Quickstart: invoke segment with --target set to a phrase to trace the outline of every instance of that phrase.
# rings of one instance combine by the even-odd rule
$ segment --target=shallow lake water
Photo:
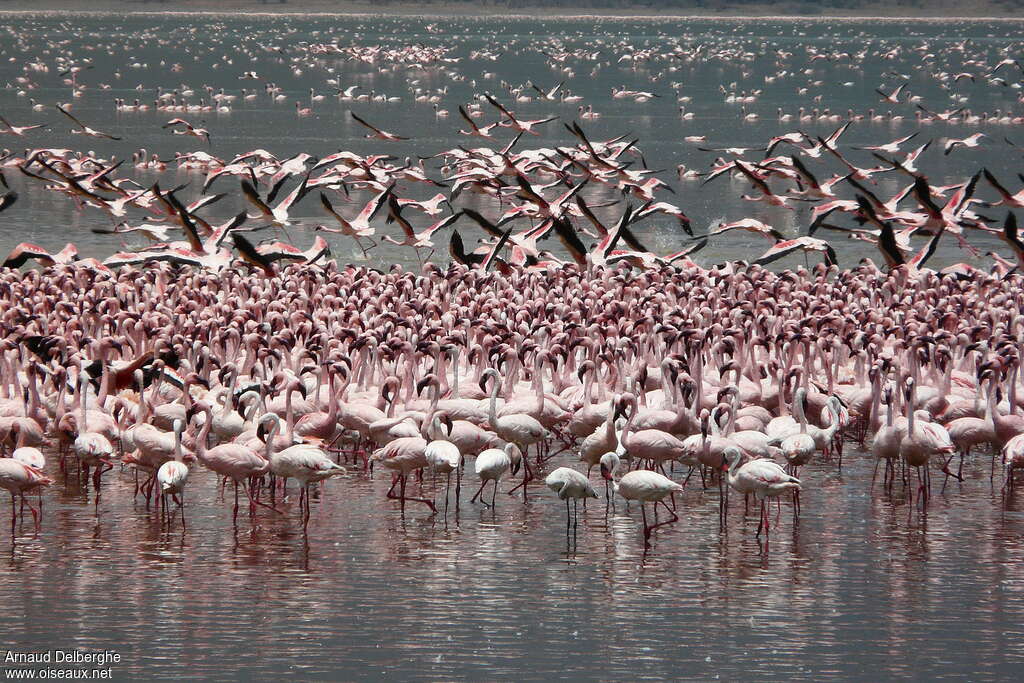
[[[717,489],[703,491],[695,477],[678,499],[679,523],[658,529],[645,551],[637,506],[593,500],[580,513],[577,534],[567,535],[564,505],[537,481],[527,503],[500,490],[496,510],[468,502],[477,483],[469,465],[459,508],[436,516],[412,503],[403,515],[385,496],[389,476],[357,469],[328,483],[314,502],[307,535],[292,501],[281,516],[263,508],[232,523],[230,489],[223,497],[212,474],[197,469],[186,494],[185,523],[166,524],[134,494],[132,473],[118,469],[106,476],[99,496],[59,473],[52,453],[47,470],[57,481],[44,493],[42,529],[0,527],[0,603],[5,606],[0,647],[23,652],[56,648],[118,651],[114,678],[248,678],[452,680],[636,680],[1015,679],[1024,668],[1024,492],[1003,498],[987,454],[970,457],[964,483],[953,483],[924,509],[909,503],[905,488],[870,487],[873,462],[849,442],[841,473],[835,462],[816,462],[805,469],[801,517],[796,522],[787,499],[768,539],[756,538],[757,509],[732,498],[727,528],[719,530]],[[808,210],[784,211],[740,200],[745,184],[723,179],[707,186],[674,178],[676,164],[705,169],[714,157],[682,138],[706,134],[708,146],[755,145],[797,126],[824,135],[838,123],[778,123],[776,108],[885,109],[873,91],[891,70],[906,72],[928,106],[945,110],[949,95],[916,67],[924,60],[953,71],[970,57],[990,60],[1019,48],[1019,22],[601,21],[287,17],[253,18],[155,16],[83,17],[10,15],[0,41],[0,113],[13,122],[48,121],[53,131],[22,140],[4,135],[3,146],[70,146],[125,160],[140,147],[169,160],[177,151],[207,148],[160,128],[175,113],[114,111],[113,98],[152,100],[159,89],[225,90],[235,94],[277,81],[288,99],[238,101],[231,113],[185,114],[211,130],[211,152],[224,158],[259,147],[285,158],[302,151],[323,156],[341,149],[415,159],[464,143],[455,107],[485,89],[501,95],[501,82],[553,85],[561,80],[603,116],[584,125],[594,139],[633,134],[650,167],[662,169],[696,228],[753,215],[792,236],[804,233]],[[0,252],[26,239],[54,250],[73,240],[85,255],[104,256],[122,247],[113,237],[89,232],[111,222],[6,169],[20,202],[0,217]],[[922,140],[986,131],[992,144],[943,156],[937,142],[922,164],[934,184],[963,181],[983,165],[1007,179],[1019,169],[1019,155],[1000,140],[1019,136],[1011,125],[923,126]],[[454,63],[417,73],[338,59],[294,60],[304,44],[336,41],[363,45],[420,43],[448,48]],[[91,85],[72,109],[81,119],[124,138],[119,142],[74,137],[52,104],[71,98],[54,65],[57,54],[94,60],[78,77]],[[903,122],[857,123],[844,136],[843,145],[881,144],[919,129],[909,106]],[[766,244],[746,234],[713,240],[696,260],[704,264],[755,256]],[[614,62],[626,49],[667,46],[718,57],[630,65]],[[963,84],[977,111],[1018,109],[1015,89]],[[650,220],[636,231],[653,252],[672,252],[685,242],[669,220]],[[182,195],[197,197],[204,173],[172,169],[160,174],[125,169],[143,185],[191,183]],[[403,98],[398,104],[338,102],[326,78]],[[364,139],[346,112],[350,109],[413,140],[388,146]],[[572,77],[551,68],[541,50],[596,50],[599,71],[574,58]],[[724,103],[718,86],[735,81],[739,90],[764,89],[749,107],[761,120],[745,123],[738,105]],[[324,217],[312,197],[297,209],[301,224],[289,235],[303,247]],[[430,104],[414,103],[408,87],[448,88],[441,103],[453,116],[437,120]],[[531,119],[554,113],[571,122],[577,104],[534,102],[514,107]],[[878,254],[870,245],[836,238],[842,266]],[[520,148],[573,144],[559,120]],[[778,50],[798,53],[787,65],[815,71],[769,83]],[[371,254],[371,264],[416,263],[410,251],[384,245]],[[50,66],[23,95],[15,78],[32,58]],[[662,94],[644,105],[610,96],[621,84]],[[329,95],[308,118],[295,117],[294,100],[306,104],[310,87]],[[809,61],[812,51],[854,51],[868,47],[865,59]],[[935,260],[942,265],[972,259],[947,239]],[[210,208],[209,217],[231,216],[244,206],[236,195]],[[673,82],[679,82],[697,118],[681,122]],[[905,178],[887,174],[875,189],[886,198],[905,186]],[[331,240],[339,261],[360,261],[354,243]],[[994,235],[970,236],[981,252],[1002,244]],[[401,196],[429,197],[436,189],[409,185]],[[471,58],[485,47],[500,55],[494,62]],[[544,467],[574,464],[575,456],[563,453]],[[593,190],[594,199],[617,199],[616,192]],[[879,56],[897,45],[904,50],[893,60]],[[467,196],[460,206],[494,207]],[[261,79],[238,80],[249,69]],[[29,97],[47,106],[34,112]],[[438,159],[425,166],[440,175]]]

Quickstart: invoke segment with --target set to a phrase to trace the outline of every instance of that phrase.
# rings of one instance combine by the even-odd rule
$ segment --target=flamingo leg
[[[655,504],[655,512],[657,509],[657,505],[660,503],[671,516],[671,519],[656,523],[647,528],[646,535],[648,538],[654,529],[676,522],[679,519],[675,512],[663,501],[657,501]]]
[[[407,498],[405,494],[406,482],[406,475],[402,474],[400,477],[400,493],[401,509],[404,514],[406,500],[413,502],[420,502],[431,508],[432,513],[436,514],[437,511],[433,501],[426,498]]]
[[[765,508],[765,501],[762,499],[761,504],[759,518],[759,525],[757,530],[756,537],[760,537],[763,529],[767,533],[767,527],[765,523],[765,517],[766,513]]]
[[[269,509],[279,514],[284,514],[275,507],[266,503],[259,501],[252,493],[249,487],[243,484],[243,488],[250,502],[250,511],[252,515],[255,511],[255,507],[258,506]],[[236,501],[237,499],[237,481],[236,483]],[[237,501],[236,503],[236,517],[237,515]]]
[[[458,512],[460,508],[461,484],[462,471],[461,462],[459,467],[457,468],[456,473],[456,483],[455,502],[456,512]]]
[[[484,480],[481,484],[478,490],[471,499],[471,503],[475,502],[482,492],[488,480]]]

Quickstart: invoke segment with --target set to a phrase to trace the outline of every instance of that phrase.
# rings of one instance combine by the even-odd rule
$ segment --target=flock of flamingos
[[[172,113],[164,127],[202,146],[167,163],[141,150],[131,163],[159,175],[169,164],[205,174],[197,197],[167,183],[137,184],[129,164],[73,150],[39,147],[3,157],[4,172],[112,219],[109,232],[150,242],[102,260],[81,257],[73,243],[55,254],[25,242],[8,255],[0,276],[0,485],[11,493],[11,535],[27,507],[38,529],[45,487],[76,480],[100,493],[110,477],[136,477],[136,496],[159,507],[168,524],[187,524],[190,472],[205,467],[234,487],[233,519],[244,501],[250,516],[284,514],[293,496],[304,526],[310,521],[312,488],[386,471],[392,479],[388,498],[442,515],[452,508],[512,504],[505,491],[528,498],[542,482],[565,503],[568,526],[579,501],[606,495],[639,503],[644,534],[678,519],[673,493],[696,486],[719,498],[721,525],[752,495],[761,505],[757,535],[770,533],[769,502],[787,500],[799,516],[802,466],[818,460],[841,469],[844,457],[874,458],[877,481],[848,484],[907,488],[910,505],[927,506],[936,489],[983,472],[1009,490],[1024,461],[1024,391],[1020,391],[1024,336],[1024,249],[1013,210],[1024,206],[1024,195],[984,167],[954,185],[936,186],[917,167],[929,154],[960,155],[983,145],[1020,149],[990,133],[928,141],[921,131],[863,149],[843,146],[849,127],[879,114],[779,113],[780,125],[800,126],[753,148],[723,148],[700,176],[712,193],[729,180],[750,187],[747,199],[779,208],[810,207],[809,233],[792,239],[753,217],[720,224],[701,235],[632,138],[592,139],[585,126],[600,114],[558,83],[492,89],[457,107],[468,144],[400,163],[386,149],[409,135],[377,127],[360,109],[385,97],[334,81],[337,97],[382,151],[279,158],[260,148],[228,159],[213,155],[218,137],[189,116],[253,98],[207,89],[210,100],[191,105],[182,90],[160,94],[152,108]],[[418,269],[340,266],[322,234],[306,249],[288,239],[300,202],[322,213],[318,231],[351,239],[366,253],[383,240],[415,252]],[[445,68],[446,51],[421,45],[360,47],[307,43],[295,60],[361,60],[391,70]],[[931,112],[896,76],[877,91],[884,107],[913,109],[920,124],[1010,125],[1022,122],[1009,114],[975,114],[962,106]],[[761,235],[769,246],[750,260],[703,267],[690,258],[712,238],[737,229]],[[964,262],[939,270],[927,267],[941,240],[976,255],[975,235],[1002,238],[1010,251],[988,272]],[[940,75],[951,94],[968,79],[1019,90],[1022,66],[1009,56]],[[672,254],[657,254],[641,243],[634,226],[653,217],[676,225],[680,248]],[[842,270],[824,231],[877,245],[879,257]],[[33,107],[70,123],[73,134],[119,140],[62,103]],[[570,103],[580,120],[526,119],[514,110],[523,101]],[[250,208],[217,225],[206,208],[237,191]],[[88,63],[63,60],[58,66],[74,93],[87,86]],[[570,135],[568,144],[529,149],[525,142],[557,125]],[[46,125],[0,119],[7,135],[44,137]],[[434,125],[446,125],[437,93],[411,86],[412,99],[433,105]],[[765,265],[802,251],[808,265],[778,272]],[[564,73],[581,55],[549,49],[547,60]],[[875,178],[899,176],[906,189],[880,197]],[[816,50],[807,60],[864,60],[864,55]],[[623,88],[612,95],[641,103],[664,94]],[[472,193],[491,203],[488,215],[456,203]],[[594,199],[593,188],[614,189],[625,198],[609,206]],[[26,62],[23,88],[50,64]],[[634,64],[664,57],[638,48],[627,55]],[[295,113],[306,117],[322,96],[312,91]],[[803,132],[809,122],[836,124],[826,136]],[[744,108],[757,94],[721,88]],[[421,184],[435,196],[414,200],[407,189]],[[118,111],[147,111],[150,105],[120,101]],[[0,199],[0,213],[19,200],[10,189]],[[269,81],[260,97],[287,97]],[[256,230],[274,230],[275,239],[258,241]],[[992,462],[963,469],[978,454]],[[680,93],[680,118],[693,118]],[[246,71],[239,78],[258,84],[259,73]],[[779,50],[780,64],[800,60]]]

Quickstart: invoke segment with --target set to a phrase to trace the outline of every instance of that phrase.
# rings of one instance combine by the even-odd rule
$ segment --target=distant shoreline
[[[409,2],[386,4],[353,0],[290,0],[285,4],[274,3],[264,4],[250,0],[183,0],[165,3],[117,0],[0,0],[0,14],[45,14],[49,13],[94,14],[240,15],[244,13],[252,16],[290,14],[322,15],[440,17],[444,16],[512,18],[532,18],[540,16],[551,19],[605,18],[666,19],[753,19],[864,20],[868,19],[895,20],[1009,21],[1014,22],[1024,21],[1018,11],[991,0],[970,3],[971,13],[978,16],[952,15],[958,6],[948,2],[929,3],[935,12],[924,10],[908,16],[904,8],[882,3],[865,8],[842,10],[832,14],[800,14],[781,12],[778,5],[744,6],[742,10],[700,11],[696,8],[680,14],[678,9],[662,12],[646,7],[631,7],[618,10],[605,8],[523,7],[514,12],[504,7],[444,2],[427,5]]]

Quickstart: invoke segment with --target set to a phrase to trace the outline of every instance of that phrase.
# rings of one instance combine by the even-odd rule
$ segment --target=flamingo
[[[885,461],[885,481],[889,481],[893,468],[893,464],[900,454],[900,444],[902,437],[900,430],[895,427],[892,388],[886,387],[883,401],[887,408],[886,413],[886,423],[875,432],[870,446],[872,454],[876,459],[872,480],[873,486],[877,470],[878,464]]]
[[[367,134],[363,137],[388,141],[400,141],[409,140],[409,138],[397,135],[380,129],[368,123],[353,112],[350,112],[352,118],[360,124],[370,130],[371,134]]]
[[[601,460],[601,472],[603,479],[612,481],[613,490],[627,501],[636,500],[640,501],[643,521],[645,546],[649,544],[649,539],[654,529],[678,521],[678,516],[663,500],[670,495],[683,490],[682,485],[659,473],[649,470],[636,470],[620,475],[621,460],[615,453],[606,453]],[[647,522],[645,503],[652,502],[656,506],[659,502],[671,516],[669,520],[651,525]]]
[[[250,501],[250,515],[254,514],[256,505],[273,508],[254,499],[247,483],[254,478],[266,474],[269,470],[269,460],[250,447],[237,443],[221,444],[207,450],[205,446],[212,422],[212,407],[203,401],[196,401],[192,406],[186,419],[186,424],[190,424],[197,414],[204,413],[206,418],[195,441],[195,455],[199,462],[218,475],[232,480],[235,492],[233,512],[233,523],[237,524],[238,506],[238,486],[242,483],[243,489]],[[268,416],[260,421],[261,427]],[[272,447],[268,439],[268,450]],[[273,416],[276,425],[278,418]]]
[[[479,383],[481,390],[486,390],[486,383],[489,378],[494,380],[491,390],[487,424],[503,441],[514,443],[525,457],[530,445],[540,443],[545,437],[547,432],[539,421],[530,415],[520,413],[497,416],[497,395],[501,389],[502,378],[494,368],[488,368],[482,375]],[[532,478],[532,472],[528,461],[524,459],[524,475],[522,485],[525,503],[526,497],[526,485]]]
[[[117,141],[122,139],[119,137],[93,129],[87,126],[74,116],[65,108],[58,104],[56,107],[60,112],[75,123],[77,127],[69,132],[76,134],[81,134],[92,137],[103,138]]]
[[[17,510],[15,498],[20,497],[21,501],[29,506],[35,523],[38,529],[40,521],[40,513],[25,497],[26,492],[38,487],[50,485],[54,481],[37,469],[11,458],[0,458],[0,487],[7,489],[11,493],[12,507],[11,532],[13,537],[16,527]]]
[[[770,532],[767,514],[766,498],[777,497],[788,491],[793,491],[795,496],[801,489],[801,481],[787,472],[775,462],[765,459],[752,460],[741,466],[742,454],[737,447],[728,447],[725,452],[729,486],[739,492],[746,494],[753,493],[761,503],[759,527],[756,536],[761,536],[762,528],[766,535]],[[798,504],[794,510],[799,511]]]
[[[175,437],[175,459],[162,464],[157,471],[156,480],[160,488],[160,494],[162,501],[162,514],[166,514],[166,504],[167,496],[171,495],[181,511],[183,529],[185,524],[184,509],[184,490],[189,474],[188,465],[184,463],[181,445],[181,437],[184,423],[180,420],[174,420],[173,429]]]
[[[578,528],[578,512],[576,505],[580,499],[597,498],[597,493],[591,484],[587,476],[571,468],[565,467],[559,467],[551,472],[545,479],[545,485],[557,494],[560,499],[566,501],[567,523],[567,534],[570,527]],[[573,502],[574,512],[574,522],[570,524],[569,502],[571,498]]]
[[[461,472],[462,454],[458,446],[452,442],[441,437],[445,435],[441,430],[441,421],[448,427],[447,437],[451,435],[454,425],[447,413],[439,412],[431,416],[428,430],[431,438],[424,451],[424,456],[432,472],[446,475],[447,480],[445,504],[446,510],[451,486],[451,475],[454,470],[457,479],[455,501],[458,510],[461,487]]]
[[[412,471],[421,470],[429,465],[425,453],[428,443],[422,436],[399,437],[370,454],[369,463],[380,462],[383,466],[396,472],[390,488],[387,493],[387,498],[399,498],[402,513],[404,514],[405,502],[409,500],[422,503],[428,506],[435,515],[437,511],[433,501],[425,498],[407,498],[406,493],[406,485],[408,476]],[[393,492],[396,485],[400,485],[400,493],[396,496]]]
[[[1008,486],[1011,490],[1014,486],[1014,470],[1024,468],[1024,433],[1013,437],[1005,444],[1002,450],[1002,459],[1005,470],[1005,475],[1003,488],[1004,492]],[[0,459],[0,463],[4,462]]]
[[[915,382],[913,378],[907,378],[905,387],[906,434],[900,442],[900,454],[907,465],[917,468],[920,483],[918,491],[919,500],[927,502],[930,490],[927,464],[932,455],[945,456],[955,452],[955,448],[947,431],[940,425],[918,419],[915,414]],[[949,471],[947,462],[941,470],[948,475],[958,477]]]
[[[517,473],[524,459],[522,452],[514,443],[508,442],[502,449],[490,448],[480,453],[475,460],[474,469],[481,482],[480,487],[469,502],[475,502],[488,482],[493,482],[492,500],[489,505],[481,499],[481,503],[488,507],[494,508],[496,492],[500,481],[510,469],[513,476]]]
[[[90,467],[94,467],[93,484],[95,488],[99,489],[102,473],[114,467],[110,460],[113,455],[113,448],[109,440],[104,434],[94,431],[90,432],[88,428],[88,413],[87,406],[88,384],[88,376],[83,372],[79,372],[80,424],[79,431],[72,445],[72,449],[84,468],[86,476]]]
[[[309,500],[309,489],[310,485],[347,472],[346,468],[332,461],[322,449],[310,444],[297,444],[279,451],[274,449],[274,438],[280,426],[279,420],[273,420],[266,440],[267,446],[266,457],[269,462],[269,468],[272,473],[285,479],[294,478],[300,483],[300,494],[299,503],[304,532],[307,528],[311,512]]]

